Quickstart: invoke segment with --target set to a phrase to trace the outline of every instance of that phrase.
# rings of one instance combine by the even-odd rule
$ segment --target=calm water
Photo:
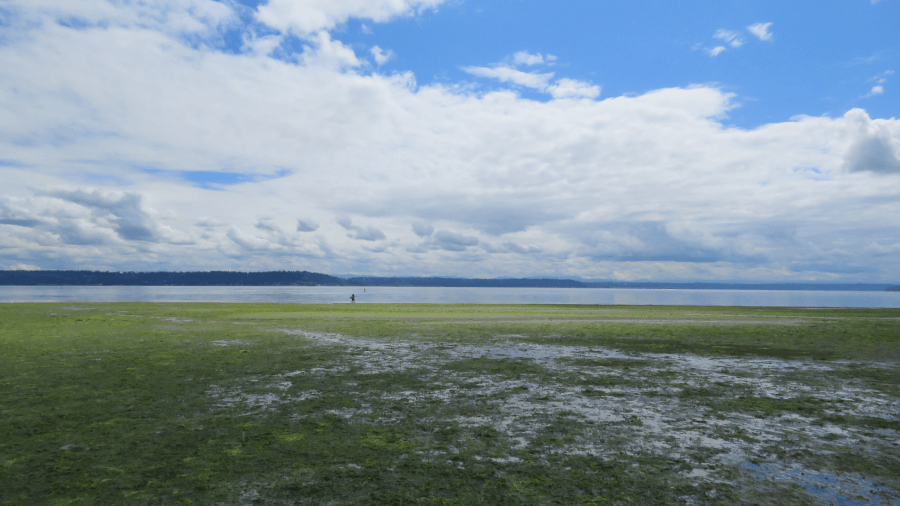
[[[0,302],[274,302],[297,303],[349,303],[350,294],[356,294],[357,303],[467,303],[490,304],[570,304],[746,306],[860,307],[877,307],[900,308],[900,292],[771,291],[713,290],[602,289],[564,288],[433,288],[399,287],[214,287],[129,286],[90,287],[78,286],[0,286]]]

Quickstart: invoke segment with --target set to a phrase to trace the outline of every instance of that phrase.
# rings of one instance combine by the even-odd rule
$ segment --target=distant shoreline
[[[234,271],[184,272],[116,272],[94,271],[43,270],[39,271],[0,271],[0,286],[300,286],[421,287],[500,288],[597,288],[730,290],[855,291],[900,291],[900,287],[886,284],[755,283],[675,282],[624,282],[606,281],[594,282],[565,279],[497,279],[418,277],[356,277],[342,278],[325,274],[301,271],[238,272]]]

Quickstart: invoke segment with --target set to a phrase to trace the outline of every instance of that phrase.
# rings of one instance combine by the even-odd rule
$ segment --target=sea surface
[[[900,308],[900,292],[822,291],[644,289],[568,288],[466,288],[444,287],[311,287],[143,286],[0,286],[0,303],[29,302],[269,302],[296,303],[350,303],[350,295],[355,294],[357,303],[461,303],[484,304],[562,304],[748,306],[842,307]]]

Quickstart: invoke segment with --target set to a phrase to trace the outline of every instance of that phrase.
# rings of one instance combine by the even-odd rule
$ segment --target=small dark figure
[[[351,294],[350,298],[352,303],[355,302],[355,294]]]

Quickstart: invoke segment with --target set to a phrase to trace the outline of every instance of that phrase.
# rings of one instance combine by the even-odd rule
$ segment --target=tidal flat
[[[900,309],[517,305],[119,303],[113,304],[0,304],[0,504],[85,504],[334,505],[351,504],[470,505],[783,504],[900,505]]]

